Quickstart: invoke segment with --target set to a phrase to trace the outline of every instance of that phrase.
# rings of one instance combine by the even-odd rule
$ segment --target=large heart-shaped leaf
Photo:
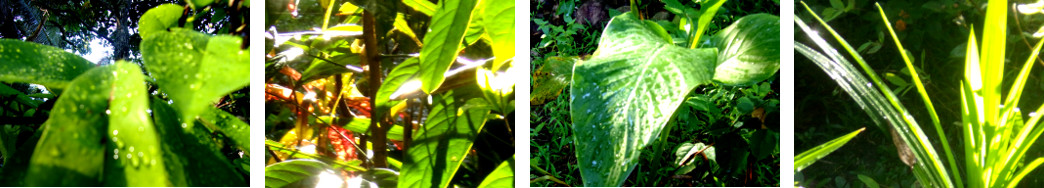
[[[444,81],[444,75],[456,58],[458,54],[458,48],[462,41],[470,20],[472,11],[478,2],[475,0],[446,0],[439,3],[437,11],[434,13],[428,30],[431,30],[424,36],[423,44],[426,46],[420,50],[420,56],[422,87],[423,91],[429,94],[439,88]]]
[[[482,128],[490,111],[489,109],[475,108],[463,108],[469,105],[474,106],[484,102],[481,98],[473,98],[466,103],[455,98],[451,91],[443,95],[434,96],[433,104],[427,120],[421,130],[414,134],[412,145],[408,151],[407,158],[403,160],[403,164],[400,177],[398,187],[432,187],[443,188],[448,186],[451,179],[470,150],[479,132]]]
[[[36,148],[30,163],[26,183],[31,186],[96,186],[100,185],[123,186],[167,186],[172,185],[166,179],[167,174],[158,148],[159,140],[147,114],[148,104],[145,98],[144,77],[137,66],[119,61],[114,65],[93,69],[74,79],[64,95],[55,104],[50,117],[43,127],[43,134]]]
[[[664,126],[690,90],[700,84],[708,83],[712,77],[717,53],[716,49],[689,49],[675,46],[659,35],[631,13],[625,13],[612,19],[601,36],[599,47],[594,56],[588,61],[578,63],[574,68],[570,92],[571,114],[578,161],[585,186],[620,186],[637,164],[640,150],[659,135]]]
[[[50,88],[64,88],[75,78],[88,70],[94,66],[84,58],[55,47],[16,40],[4,39],[0,39],[0,73],[0,81],[9,82],[19,82],[40,84]]]
[[[149,36],[142,41],[142,54],[146,68],[156,80],[158,85],[170,98],[180,114],[184,128],[193,125],[192,121],[210,105],[225,95],[249,84],[249,55],[246,50],[240,50],[242,39],[234,36],[215,36],[211,37],[194,31],[175,28],[170,32]]]
[[[736,85],[746,85],[762,81],[771,77],[779,70],[779,40],[780,32],[779,17],[771,14],[753,14],[738,19],[733,24],[719,32],[715,37],[717,47],[721,52],[718,57],[718,65],[715,71],[714,80],[725,84]]]

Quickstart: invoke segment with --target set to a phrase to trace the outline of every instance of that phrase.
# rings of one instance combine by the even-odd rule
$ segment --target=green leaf
[[[32,108],[36,108],[40,102],[32,99],[21,91],[16,90],[5,84],[0,84],[0,98],[14,99],[13,101],[23,104]]]
[[[715,71],[714,80],[728,85],[749,85],[772,77],[780,68],[779,49],[780,45],[779,16],[767,14],[755,14],[742,17],[716,35],[716,39],[725,40],[717,43],[717,48],[721,50],[717,58],[718,65]]]
[[[402,3],[412,8],[417,11],[429,16],[431,16],[435,14],[436,10],[436,5],[428,0],[402,0]]]
[[[175,4],[163,4],[148,10],[145,14],[144,13],[139,21],[138,31],[143,40],[155,33],[162,33],[168,30],[169,28],[178,27],[178,21],[181,16],[184,9],[183,7]]]
[[[307,183],[303,182],[311,179],[317,176],[324,171],[326,171],[331,168],[321,161],[309,159],[298,159],[294,160],[290,160],[270,165],[265,168],[265,188],[304,187]],[[312,182],[313,185],[316,182]]]
[[[682,143],[675,151],[675,156],[674,165],[679,166],[679,170],[674,173],[677,174],[686,174],[692,171],[696,166],[705,162],[709,162],[716,165],[716,152],[714,146],[709,146],[703,143]],[[702,153],[702,155],[697,155],[698,153]]]
[[[224,35],[209,37],[203,34],[189,30],[175,29],[171,32],[147,37],[142,42],[142,55],[145,67],[156,80],[157,84],[169,97],[180,114],[184,127],[189,127],[197,115],[204,112],[212,103],[231,92],[239,89],[249,84],[249,51],[240,49],[242,38]]]
[[[866,176],[862,174],[857,174],[857,178],[861,181],[869,188],[879,188],[880,186],[874,179],[868,176]]]
[[[302,78],[297,82],[302,83],[307,83],[314,80],[328,77],[334,75],[352,72],[351,69],[346,68],[346,65],[353,64],[360,64],[361,60],[361,54],[352,53],[350,54],[346,54],[334,56],[328,61],[316,58],[302,73]],[[344,64],[337,64],[342,63]]]
[[[249,140],[250,136],[250,126],[248,123],[244,122],[234,115],[217,108],[209,108],[207,111],[199,116],[200,122],[206,125],[216,133],[220,132],[230,138],[234,145],[241,150],[248,154],[250,150],[250,144]]]
[[[461,107],[465,105],[464,101],[454,98],[454,94],[450,91],[443,95],[434,96],[433,104],[429,115],[422,129],[413,135],[413,142],[403,163],[398,187],[431,187],[444,188],[448,186],[451,179],[472,147],[474,141],[485,123],[489,110],[476,108],[466,109]],[[482,102],[481,98],[472,98],[467,104]]]
[[[151,108],[155,124],[162,140],[162,148],[165,161],[165,165],[168,170],[170,180],[174,186],[247,186],[247,182],[241,174],[237,172],[221,151],[222,146],[215,142],[216,138],[202,126],[194,126],[192,132],[181,127],[182,124],[177,120],[178,116],[170,104],[158,98],[152,98]]]
[[[351,122],[344,126],[344,128],[357,133],[367,133],[370,126],[371,120],[370,118],[354,117]],[[402,125],[394,125],[387,133],[387,138],[391,140],[404,140],[403,133],[403,129]]]
[[[499,71],[501,66],[505,64],[515,56],[515,23],[514,15],[515,11],[514,0],[508,1],[482,1],[486,4],[482,12],[482,19],[485,32],[490,36],[492,50],[495,58],[491,71]]]
[[[794,166],[796,171],[800,171],[806,167],[812,164],[816,161],[824,157],[842,146],[861,132],[865,130],[865,127],[845,135],[830,141],[811,149],[801,153],[795,156],[795,162]]]
[[[458,48],[467,29],[468,24],[471,18],[471,12],[478,2],[474,0],[445,0],[440,3],[439,8],[433,16],[429,29],[430,30],[425,36],[423,42],[425,46],[420,53],[422,88],[424,92],[429,94],[439,88],[444,80],[444,74],[455,60],[457,56]]]
[[[685,100],[685,95],[697,85],[707,83],[711,80],[717,53],[715,49],[689,49],[676,46],[665,41],[651,30],[632,13],[625,13],[610,20],[601,38],[598,49],[589,61],[578,63],[574,68],[570,93],[570,110],[573,122],[574,139],[577,144],[576,153],[585,186],[620,186],[637,164],[640,150],[656,138],[679,105]]]
[[[59,48],[33,43],[16,40],[6,39],[0,39],[0,59],[4,59],[0,64],[0,81],[7,82],[12,82],[33,83],[40,84],[53,89],[58,89],[67,87],[70,82],[79,75],[89,70],[93,65],[85,59],[77,55],[65,51]]]
[[[144,77],[137,66],[120,61],[111,66],[95,68],[74,79],[64,95],[56,102],[49,119],[42,127],[43,134],[31,159],[26,182],[31,186],[172,186],[166,177],[162,156],[157,147],[159,140],[147,114],[148,104],[145,98]],[[126,154],[131,154],[132,158],[115,159],[110,151],[115,152],[122,151]],[[136,152],[128,152],[130,147],[137,147]],[[120,130],[125,131],[124,135],[119,135]]]
[[[113,80],[112,88],[109,97],[110,107],[104,113],[108,114],[109,122],[108,129],[103,137],[112,142],[106,142],[108,146],[105,150],[105,186],[173,186],[169,180],[160,144],[160,138],[147,110],[149,109],[148,96],[144,83],[144,77],[139,66],[119,61],[111,72]]]
[[[700,15],[698,18],[698,25],[696,31],[693,33],[691,33],[692,39],[690,42],[690,48],[695,48],[698,43],[700,38],[703,34],[713,18],[719,8],[723,5],[726,0],[715,0],[711,1],[705,1],[701,3],[701,7],[706,7],[706,9],[701,11]],[[778,35],[778,21],[776,30]],[[739,20],[735,21],[739,23]],[[778,42],[778,37],[776,39]]]
[[[580,60],[578,57],[550,57],[545,60],[543,65],[535,71],[531,77],[532,81],[532,88],[530,96],[530,105],[536,105],[543,104],[548,101],[556,99],[561,93],[565,87],[569,85],[572,77],[572,69],[575,63]]]
[[[374,112],[379,113],[384,113],[403,100],[399,99],[392,99],[392,95],[399,91],[402,86],[417,74],[420,69],[418,58],[410,58],[405,60],[394,68],[386,75],[386,79],[381,85],[376,94],[377,98],[375,99],[377,108]],[[375,116],[378,117],[385,117],[383,116]],[[368,128],[369,123],[367,123]]]
[[[510,187],[514,187],[513,177],[514,167],[514,155],[511,158],[503,162],[486,177],[480,184],[477,188],[482,188],[491,187],[495,188]]]
[[[215,1],[213,0],[187,0],[189,1],[189,5],[191,5],[194,10],[200,11],[201,8],[209,5],[213,3]]]

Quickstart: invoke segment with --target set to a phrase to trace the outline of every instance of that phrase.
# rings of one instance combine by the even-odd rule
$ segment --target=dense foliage
[[[210,35],[193,30],[191,26],[178,21],[193,17],[220,17],[238,24],[246,19],[245,15],[209,15],[203,10],[214,7],[209,1],[190,8],[172,4],[160,5],[143,14],[135,31],[141,36],[141,66],[121,60],[111,65],[95,65],[78,56],[58,48],[14,40],[0,40],[0,70],[0,81],[13,83],[1,85],[4,124],[0,133],[0,154],[5,158],[0,173],[1,184],[12,186],[247,186],[249,170],[249,125],[244,122],[246,95],[236,91],[248,86],[248,52],[241,37],[225,34]],[[239,1],[212,4],[245,12],[247,7]],[[38,89],[15,89],[26,83]],[[242,33],[242,28],[224,29]]]
[[[271,0],[266,3],[268,31],[266,41],[266,183],[266,187],[353,186],[386,187],[509,187],[513,185],[514,143],[513,139],[514,83],[518,70],[512,66],[514,55],[514,4],[510,1],[445,0],[435,3],[425,0],[292,1]]]

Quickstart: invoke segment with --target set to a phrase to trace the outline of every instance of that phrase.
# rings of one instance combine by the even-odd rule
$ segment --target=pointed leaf
[[[860,129],[852,132],[811,149],[806,151],[799,154],[794,157],[795,162],[794,166],[796,171],[800,171],[806,167],[812,164],[816,161],[822,158],[841,147],[865,129],[864,127]]]
[[[717,54],[715,49],[690,49],[679,47],[665,41],[651,30],[631,12],[612,18],[601,37],[598,50],[589,61],[578,63],[574,68],[570,93],[570,103],[577,157],[585,186],[620,186],[637,164],[640,150],[657,137],[669,119],[691,89],[700,84],[708,83],[711,79]]]
[[[456,58],[458,54],[458,47],[461,43],[471,17],[471,12],[478,2],[475,0],[445,0],[440,3],[438,9],[433,16],[428,30],[431,30],[425,36],[423,42],[426,47],[422,48],[420,55],[422,88],[425,93],[431,93],[440,87],[444,80],[444,75]]]
[[[746,85],[758,82],[772,77],[779,69],[780,64],[779,53],[780,28],[778,16],[767,14],[755,14],[742,17],[731,25],[718,33],[715,37],[724,41],[718,42],[717,48],[721,50],[718,57],[718,65],[715,71],[714,80],[723,83],[731,85]]]
[[[478,187],[481,188],[491,187],[495,188],[514,187],[513,177],[514,167],[514,157],[513,157],[503,162],[492,172],[482,181]]]
[[[181,16],[184,9],[183,7],[175,4],[163,4],[148,10],[141,18],[139,21],[139,25],[138,30],[139,34],[143,39],[147,38],[155,33],[162,33],[166,31],[170,28],[177,27],[178,21]]]
[[[110,107],[105,111],[109,119],[109,126],[103,137],[110,141],[105,150],[105,186],[133,186],[138,187],[161,186],[173,186],[168,177],[159,135],[147,111],[149,107],[147,91],[144,84],[144,76],[138,66],[120,61],[114,65],[115,69],[110,71],[113,76],[113,83],[108,102],[110,102]]]

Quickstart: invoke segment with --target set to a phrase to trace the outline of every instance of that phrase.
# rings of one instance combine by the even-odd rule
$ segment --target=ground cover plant
[[[219,1],[215,2],[191,2],[185,5],[167,3],[148,8],[135,19],[137,28],[119,27],[109,29],[133,32],[133,38],[140,39],[139,54],[127,54],[113,63],[93,63],[64,49],[18,40],[0,38],[0,82],[1,123],[0,136],[0,155],[4,159],[0,169],[0,186],[248,186],[249,164],[249,126],[242,118],[247,112],[243,105],[248,99],[243,91],[248,84],[248,51],[240,34],[245,36],[247,3],[239,1]],[[217,24],[203,27],[205,31],[195,30],[198,23]],[[87,8],[77,9],[88,13]]]
[[[422,0],[280,1],[266,1],[266,100],[266,187],[338,187],[343,186],[392,187],[513,187],[514,142],[513,138],[514,82],[519,71],[514,68],[514,3],[510,1],[446,0],[437,2]]]
[[[1040,117],[1036,114],[1040,109],[1023,112],[1020,108],[1035,109],[1040,101],[1026,102],[1034,99],[1028,93],[1039,92],[1027,87],[1040,82],[1030,74],[1034,66],[1039,62],[1037,56],[1043,43],[1035,34],[1023,31],[1022,26],[1013,27],[1008,20],[1031,20],[1040,7],[1024,5],[1010,6],[1007,1],[990,1],[968,7],[984,7],[985,15],[972,20],[985,20],[981,27],[967,26],[956,35],[966,35],[965,43],[955,48],[947,61],[955,61],[959,68],[928,74],[920,71],[946,66],[939,66],[924,62],[920,68],[915,67],[911,55],[915,48],[904,48],[905,43],[897,32],[910,27],[894,27],[885,8],[877,4],[878,19],[885,20],[884,29],[892,38],[896,47],[899,56],[886,57],[882,59],[902,59],[908,72],[910,82],[915,88],[922,103],[904,103],[925,105],[909,110],[901,102],[902,88],[910,85],[902,78],[886,75],[887,83],[878,77],[879,71],[870,68],[868,61],[851,46],[834,30],[815,14],[809,14],[823,26],[865,71],[866,77],[824,40],[800,18],[794,21],[822,52],[797,42],[795,48],[832,76],[839,86],[859,104],[882,132],[889,132],[894,146],[892,151],[859,150],[861,156],[870,152],[887,153],[893,161],[898,155],[899,168],[914,175],[917,181],[876,176],[863,170],[852,170],[841,175],[822,175],[820,169],[810,163],[817,161],[829,161],[833,155],[844,155],[846,151],[839,146],[851,139],[858,133],[851,133],[839,139],[817,147],[796,157],[795,165],[800,175],[796,183],[808,186],[878,186],[880,181],[896,186],[916,184],[927,187],[1010,187],[1039,184],[1036,168],[1044,161],[1040,156],[1038,139],[1043,129],[1037,126]],[[952,90],[942,86],[939,90],[951,93],[930,95],[925,86],[929,82],[922,78],[927,75],[937,79],[943,75],[956,75]],[[912,114],[917,110],[931,119],[931,126],[920,127]],[[1021,43],[1036,40],[1036,45],[1026,47],[1029,51],[1007,50],[1022,48]],[[944,9],[957,9],[965,5],[960,3],[944,3]],[[850,163],[831,163],[834,169],[845,170]],[[952,101],[932,102],[947,95],[957,99],[956,104]],[[847,183],[846,174],[856,175],[860,182]],[[1008,7],[1018,7],[1018,14],[1009,17]],[[1009,70],[1004,68],[1009,63],[1022,67]],[[959,112],[935,110],[958,107]],[[932,63],[931,58],[924,58],[923,51],[920,60]],[[901,10],[899,16],[901,21],[906,12]],[[1025,35],[1012,35],[1013,30]],[[938,50],[925,48],[926,53]],[[857,163],[862,160],[845,159]],[[1006,75],[1016,78],[1005,80]],[[954,24],[962,27],[963,21]],[[1008,40],[1013,36],[1020,40]],[[829,156],[830,150],[837,150]]]
[[[571,10],[561,11],[577,2],[559,3],[556,12],[543,13],[538,2],[534,24],[539,26],[540,39],[532,53],[534,65],[532,104],[536,104],[530,132],[532,137],[531,184],[537,186],[595,186],[778,185],[778,119],[778,95],[772,89],[778,67],[778,17],[770,14],[751,12],[741,13],[736,9],[728,9],[742,5],[776,5],[771,2],[744,2],[740,4],[729,4],[724,1],[643,3],[632,1],[628,8],[610,9],[601,13],[590,13],[601,8],[598,2],[586,2],[575,9],[577,18]],[[587,29],[573,21],[582,20],[579,24],[600,23],[598,14],[612,14],[605,25],[592,24]],[[713,21],[719,11],[738,13],[724,15],[734,22]],[[592,54],[585,56],[588,46],[596,46]],[[596,29],[603,29],[597,36],[586,35]],[[564,27],[552,24],[560,21],[567,23]],[[645,7],[666,7],[662,11]]]

